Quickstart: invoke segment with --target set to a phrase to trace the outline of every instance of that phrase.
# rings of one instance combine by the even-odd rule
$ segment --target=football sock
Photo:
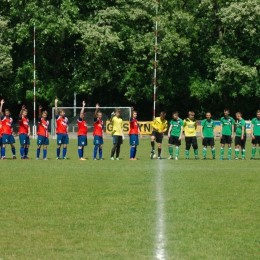
[[[134,158],[134,149],[136,148],[132,147],[130,149],[130,158]]]
[[[158,148],[158,157],[162,156],[161,155],[161,148]]]
[[[27,157],[29,150],[29,148],[24,148],[24,156]]]
[[[37,148],[37,153],[36,157],[39,158],[40,156],[40,148]]]
[[[5,157],[5,147],[2,147],[1,152],[1,156],[4,157]]]
[[[151,141],[152,150],[154,150],[154,145],[155,147],[154,141]]]
[[[98,145],[95,145],[94,147],[94,151],[93,154],[94,152],[93,157],[95,159],[97,155]]]
[[[43,158],[44,160],[47,156],[47,149],[44,149],[43,152]]]
[[[25,151],[24,147],[20,147],[20,154],[21,158],[24,158],[25,154],[24,153],[24,149]]]
[[[173,147],[171,146],[169,146],[168,150],[169,148],[169,152],[170,156],[173,156]]]
[[[194,151],[195,157],[198,157],[198,149],[195,149]]]
[[[252,147],[252,158],[255,158],[256,147]]]
[[[115,143],[111,151],[111,157],[114,157],[115,152],[117,147],[117,143],[116,145]]]
[[[13,156],[17,155],[16,154],[15,148],[13,147],[11,148]]]
[[[239,149],[235,149],[235,157],[238,158],[239,154]]]
[[[232,152],[232,148],[230,148],[232,147],[228,148],[228,157],[231,157]]]
[[[84,157],[84,147],[82,147],[82,157]]]
[[[56,153],[56,154],[59,159],[60,155],[60,148],[57,148]]]
[[[102,158],[103,151],[102,148],[99,148],[99,159],[103,159]]]
[[[117,147],[116,152],[116,158],[119,158],[120,152],[120,143]]]
[[[203,148],[203,155],[205,159],[207,155],[207,148]]]
[[[245,149],[242,149],[242,158],[246,158],[245,157],[246,152]]]
[[[67,148],[63,148],[63,158],[67,157],[66,156]]]
[[[132,158],[135,158],[136,157],[137,149],[135,146],[134,151],[134,157]]]
[[[221,147],[220,152],[220,156],[223,157],[224,155],[224,148]]]
[[[216,154],[215,148],[212,148],[212,155],[214,159],[215,157],[215,152]]]
[[[177,157],[179,156],[179,147],[175,147],[176,158]]]
[[[79,158],[82,158],[82,149],[78,148],[78,154]]]
[[[186,154],[186,158],[189,158],[189,150],[186,150],[185,153]]]

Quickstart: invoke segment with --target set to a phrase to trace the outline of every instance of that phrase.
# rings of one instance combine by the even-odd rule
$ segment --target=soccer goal
[[[58,107],[58,110],[62,108],[65,112],[65,116],[68,118],[69,122],[69,133],[71,134],[75,134],[75,137],[76,136],[78,129],[77,120],[82,107]],[[131,115],[131,107],[100,107],[99,109],[102,113],[102,119],[104,123],[104,127],[106,127],[106,121],[110,120],[111,114],[116,109],[121,109],[120,116],[124,121],[130,120],[129,119]],[[97,107],[85,107],[84,111],[85,115],[85,119],[88,125],[88,133],[92,133],[94,129],[94,115],[96,108]],[[56,131],[55,133],[56,127],[55,113],[55,109],[56,108],[52,107],[52,111],[51,130],[51,135],[54,139],[56,136]],[[105,133],[106,129],[104,129]]]

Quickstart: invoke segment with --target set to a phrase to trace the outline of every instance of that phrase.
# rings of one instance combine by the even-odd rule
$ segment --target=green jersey
[[[233,126],[235,122],[233,118],[229,116],[230,117],[225,118],[227,117],[223,117],[220,119],[220,123],[222,126],[222,133],[220,134],[230,136],[232,135],[232,126]]]
[[[201,123],[201,127],[203,128],[202,131],[204,137],[207,138],[214,138],[214,129],[216,125],[214,121],[215,120],[210,119],[209,121],[206,119],[204,119]]]
[[[172,125],[171,133],[169,133],[173,136],[177,136],[179,137],[181,133],[181,127],[184,126],[184,123],[182,119],[178,118],[177,120],[173,119],[170,122],[171,127]]]
[[[260,119],[254,118],[253,118],[251,122],[251,125],[253,125],[253,135],[258,136],[260,136]]]
[[[236,136],[241,137],[242,135],[242,127],[243,127],[245,128],[244,131],[244,136],[246,136],[246,127],[246,123],[244,119],[240,119],[242,120],[237,120],[235,123],[235,127],[236,131],[235,129]]]

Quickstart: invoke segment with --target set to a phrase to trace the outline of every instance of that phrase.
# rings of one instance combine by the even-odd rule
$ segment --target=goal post
[[[58,107],[58,110],[62,108],[65,112],[65,116],[68,118],[69,122],[69,134],[77,134],[78,129],[77,120],[82,107]],[[112,112],[116,109],[120,109],[120,116],[123,120],[124,121],[128,121],[131,116],[131,107],[100,107],[99,110],[102,114],[102,119],[104,122],[104,127],[106,127],[106,121],[110,119],[111,115]],[[88,127],[88,133],[92,133],[94,129],[94,115],[96,108],[97,107],[85,107],[84,109],[85,117]],[[55,111],[55,107],[52,107],[51,133],[52,138],[56,138],[56,131],[55,133],[56,128]],[[75,109],[76,111],[76,116],[75,113]],[[106,129],[104,129],[105,133]]]

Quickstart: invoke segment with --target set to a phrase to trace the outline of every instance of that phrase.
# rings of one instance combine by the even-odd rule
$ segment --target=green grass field
[[[55,161],[55,141],[51,140],[48,155],[49,161],[35,161],[35,141],[33,141],[29,153],[32,160],[27,161],[15,160],[0,161],[0,194],[1,198],[0,217],[0,259],[114,259],[190,259],[194,260],[207,259],[260,259],[260,198],[259,190],[260,179],[260,160],[250,161],[251,146],[248,140],[246,161],[192,160],[184,161],[184,141],[181,147],[180,161],[149,159],[150,149],[149,139],[143,139],[137,153],[138,161],[129,161],[129,146],[127,141],[122,144],[121,161],[110,161],[109,157],[112,143],[108,138],[104,147],[104,161],[95,161],[91,160],[93,147],[91,141],[85,152],[88,161],[78,161],[76,140],[71,140],[66,161]],[[165,138],[163,145],[163,157],[168,158],[167,142]],[[10,147],[7,148],[7,157],[11,157]],[[219,145],[217,145],[217,158],[219,158]],[[202,158],[201,145],[199,152]],[[18,152],[18,142],[16,146]]]

